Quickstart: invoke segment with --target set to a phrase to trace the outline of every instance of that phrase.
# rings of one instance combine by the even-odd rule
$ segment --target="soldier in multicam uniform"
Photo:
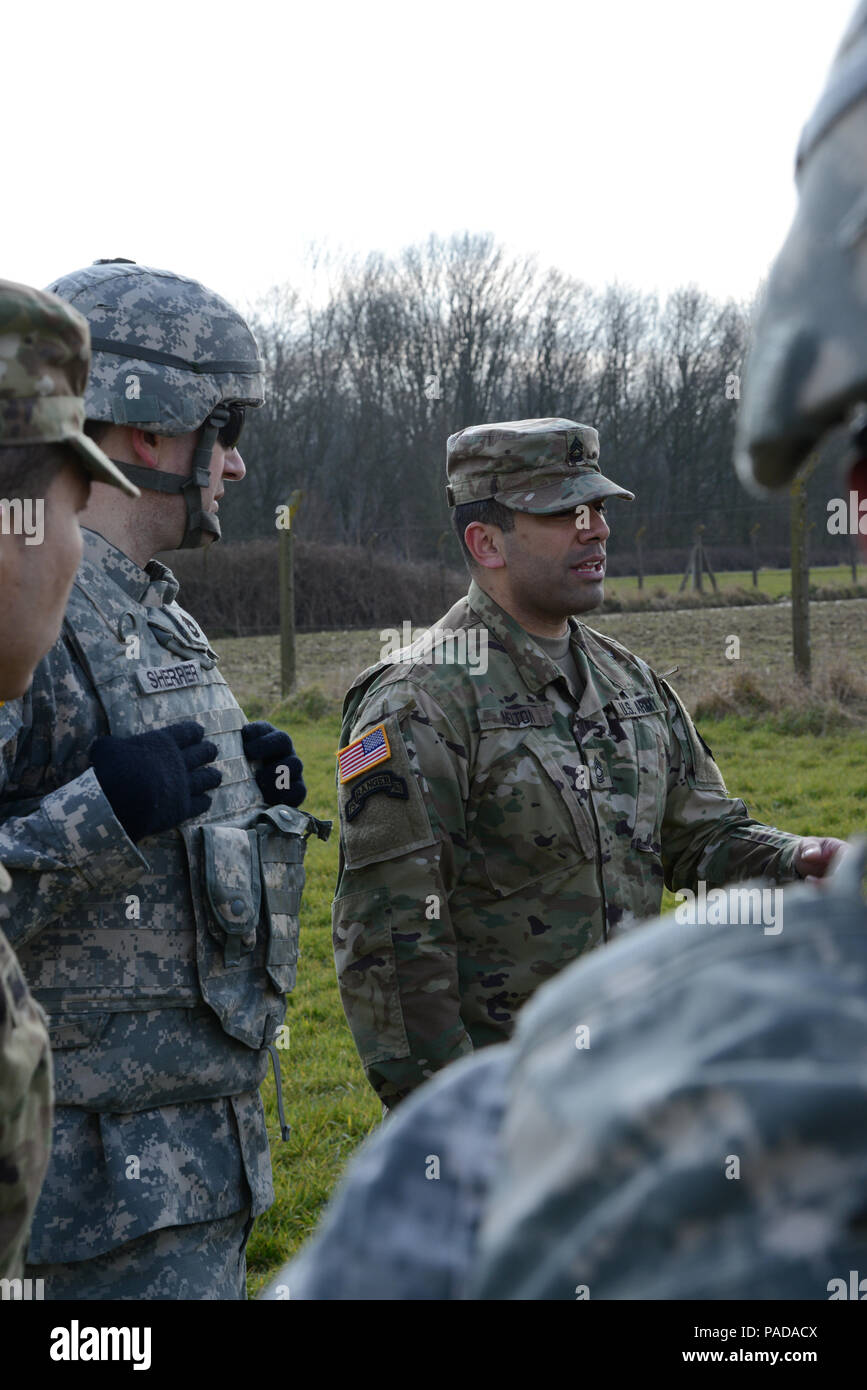
[[[867,1093],[864,1086],[867,931],[864,840],[845,850],[823,884],[785,890],[783,931],[769,934],[753,925],[697,928],[667,918],[569,968],[529,1003],[510,1043],[457,1063],[411,1098],[355,1158],[318,1235],[268,1290],[269,1298],[863,1299],[867,1264]],[[799,149],[799,213],[770,278],[756,328],[739,419],[737,468],[749,486],[784,487],[826,432],[867,400],[867,294],[864,270],[867,187],[867,3],[861,0]],[[850,487],[864,506],[867,496],[864,417],[855,410]]]
[[[82,552],[77,515],[86,501],[91,476],[137,497],[137,490],[84,433],[84,394],[90,362],[88,327],[80,315],[58,299],[24,285],[0,280],[0,615],[0,704],[23,695],[36,665],[59,634],[65,604]],[[51,1056],[44,1014],[28,990],[11,947],[0,928],[0,1280],[20,1280],[29,1225],[48,1162],[52,1111]],[[0,862],[0,894],[10,891],[11,878]],[[20,1296],[21,1290],[4,1282],[0,1296]],[[14,531],[14,507],[28,529]]]
[[[86,402],[89,428],[143,492],[137,511],[96,486],[84,516],[84,556],[69,601],[62,637],[40,665],[28,694],[0,710],[0,855],[13,875],[0,915],[31,988],[49,1016],[56,1088],[53,1156],[33,1222],[26,1274],[44,1280],[46,1298],[244,1298],[246,1244],[253,1219],[273,1201],[268,1140],[259,1089],[282,1019],[295,976],[305,837],[328,829],[296,808],[305,791],[289,737],[264,723],[247,724],[202,630],[176,602],[178,586],[169,569],[150,558],[155,551],[210,542],[220,536],[216,512],[224,481],[245,476],[237,445],[245,407],[262,404],[261,364],[250,329],[231,306],[193,280],[123,262],[108,262],[69,275],[52,287],[90,322],[94,355]]]
[[[730,799],[713,758],[673,689],[636,655],[574,618],[602,603],[607,536],[604,499],[632,495],[600,474],[598,432],[565,419],[541,419],[466,428],[448,439],[448,496],[473,579],[468,592],[416,646],[363,672],[347,694],[338,766],[341,842],[340,876],[333,911],[334,948],[344,1008],[368,1077],[385,1105],[391,1107],[438,1069],[474,1049],[507,1039],[520,1009],[538,986],[576,958],[659,911],[663,885],[692,888],[765,874],[781,882],[824,870],[837,842],[806,841],[751,820],[742,801]],[[466,655],[480,650],[488,664],[475,670]]]

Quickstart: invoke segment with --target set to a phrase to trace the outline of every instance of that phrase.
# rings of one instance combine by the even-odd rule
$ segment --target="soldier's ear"
[[[135,427],[130,427],[130,438],[132,447],[138,459],[147,467],[156,468],[158,464],[158,443],[157,436],[151,432],[145,431]]]
[[[861,458],[852,465],[849,475],[849,489],[857,493],[858,497],[857,511],[859,532],[858,537],[858,544],[862,557],[867,561],[867,459]]]
[[[465,544],[477,566],[484,568],[504,568],[505,562],[502,556],[502,531],[500,527],[489,523],[471,522],[466,528],[464,535]]]

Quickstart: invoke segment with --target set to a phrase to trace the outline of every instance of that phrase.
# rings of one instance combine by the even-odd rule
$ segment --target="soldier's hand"
[[[91,747],[91,763],[102,788],[124,830],[133,842],[178,826],[182,822],[208,811],[212,800],[206,793],[220,785],[223,773],[209,765],[217,756],[216,744],[205,740],[201,724],[187,720],[164,728],[129,737],[102,736]]]
[[[796,852],[793,864],[796,871],[802,878],[821,878],[825,876],[835,855],[844,848],[845,842],[831,837],[822,838],[808,837],[802,840]]]
[[[302,778],[303,768],[301,760],[295,755],[292,741],[288,734],[277,729],[266,721],[257,721],[243,726],[242,733],[245,754],[249,762],[259,761],[262,765],[254,775],[267,805],[278,805],[299,806],[306,796],[307,790]]]

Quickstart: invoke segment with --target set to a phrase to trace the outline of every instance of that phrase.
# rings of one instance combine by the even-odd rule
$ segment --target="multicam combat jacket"
[[[791,864],[800,839],[751,820],[742,801],[729,798],[720,771],[676,694],[646,663],[603,634],[571,619],[571,648],[584,686],[577,699],[560,669],[523,629],[473,582],[468,595],[435,625],[441,635],[431,648],[422,640],[399,662],[382,662],[361,674],[346,696],[338,773],[341,837],[340,873],[333,909],[333,943],[343,1004],[367,1077],[389,1106],[454,1058],[510,1036],[517,1013],[534,991],[569,962],[660,910],[663,882],[674,889],[767,875],[781,882],[796,876]],[[480,628],[487,632],[487,671],[451,659],[461,646],[444,635]]]
[[[52,1109],[52,1077],[49,1041],[43,1013],[33,999],[23,979],[16,957],[0,928],[0,1278],[22,1278],[25,1252],[30,1223],[49,1159]],[[0,863],[0,892],[7,892],[12,883],[6,870]]]

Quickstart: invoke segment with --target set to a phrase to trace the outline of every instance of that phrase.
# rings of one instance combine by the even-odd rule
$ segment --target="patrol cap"
[[[608,496],[620,496],[634,501],[634,494],[602,475],[598,464],[599,438],[596,429],[561,418],[545,418],[471,426],[450,436],[447,443],[447,496],[450,507],[491,498],[512,509],[539,514],[549,514]]]
[[[42,444],[65,444],[74,450],[86,471],[97,480],[121,488],[128,496],[139,497],[138,489],[128,481],[96,444],[83,433],[85,414],[84,396],[90,367],[89,327],[82,316],[54,295],[17,283],[0,279],[0,447]]]

